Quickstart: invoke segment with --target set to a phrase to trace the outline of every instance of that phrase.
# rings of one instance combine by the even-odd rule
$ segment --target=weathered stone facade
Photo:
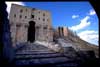
[[[57,35],[59,37],[63,37],[74,36],[73,34],[76,34],[69,29],[67,28],[69,27],[57,27],[57,29],[55,29],[54,34],[55,35]]]
[[[34,42],[36,40],[43,41],[47,41],[49,42],[53,40],[53,36],[51,22],[51,17],[49,12],[48,11],[40,10],[33,8],[31,8],[19,5],[13,4],[12,4],[10,13],[9,17],[10,25],[10,29],[13,45],[14,47],[16,43],[29,42]]]
[[[42,45],[51,49],[55,51],[59,51],[65,49],[67,48],[65,47],[72,47],[76,50],[78,51],[80,50],[85,51],[89,50],[93,50],[97,53],[96,54],[98,53],[97,48],[98,47],[94,48],[90,48],[92,47],[88,45],[92,45],[82,40],[77,36],[75,32],[72,31],[66,27],[58,27],[57,29],[53,29],[52,25],[51,24],[51,20],[50,13],[47,11],[40,10],[33,8],[25,7],[20,5],[12,4],[12,5],[9,18],[10,24],[10,29],[12,41],[14,47],[18,44],[18,45],[22,45],[18,43],[21,43],[29,42],[34,43],[32,42],[36,43],[35,42],[42,44]]]

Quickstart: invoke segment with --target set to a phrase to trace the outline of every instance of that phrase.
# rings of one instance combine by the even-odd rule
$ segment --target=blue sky
[[[98,45],[98,18],[96,14],[96,13],[92,7],[89,2],[16,2],[14,3],[30,7],[39,9],[44,10],[46,10],[50,12],[51,14],[52,24],[54,28],[58,27],[59,26],[63,26],[70,27],[68,28],[76,32],[78,36],[84,40],[94,44]],[[7,4],[8,7],[9,7],[7,11],[9,12],[11,5],[8,5],[8,4],[12,4],[10,3]]]

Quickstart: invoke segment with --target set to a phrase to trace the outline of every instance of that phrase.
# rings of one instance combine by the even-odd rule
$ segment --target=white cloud
[[[81,20],[80,23],[80,24],[70,27],[69,28],[74,31],[76,31],[84,28],[90,25],[90,22],[87,20],[91,17],[87,16]]]
[[[6,2],[7,6],[7,11],[9,15],[10,12],[11,4],[14,4],[25,5],[23,2]]]
[[[89,12],[89,15],[95,15],[96,13],[92,8]]]
[[[74,19],[79,17],[79,15],[72,15],[73,20]]]
[[[98,37],[98,31],[90,30],[86,30],[84,31],[83,31],[79,33],[78,34],[79,37],[84,40],[93,44],[98,45],[98,39],[99,35]]]

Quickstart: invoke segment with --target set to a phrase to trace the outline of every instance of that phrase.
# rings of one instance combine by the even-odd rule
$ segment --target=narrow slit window
[[[24,11],[21,9],[20,12],[21,13]]]
[[[22,15],[20,15],[20,18],[22,18]]]

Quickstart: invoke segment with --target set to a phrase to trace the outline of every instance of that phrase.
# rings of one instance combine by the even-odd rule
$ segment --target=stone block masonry
[[[12,4],[9,17],[10,23],[10,29],[12,40],[13,46],[17,46],[14,44],[16,44],[24,42],[34,42],[35,40],[44,41],[48,41],[48,42],[53,40],[52,28],[51,23],[51,19],[50,12],[43,10],[41,10],[33,8],[23,6],[14,4]]]

